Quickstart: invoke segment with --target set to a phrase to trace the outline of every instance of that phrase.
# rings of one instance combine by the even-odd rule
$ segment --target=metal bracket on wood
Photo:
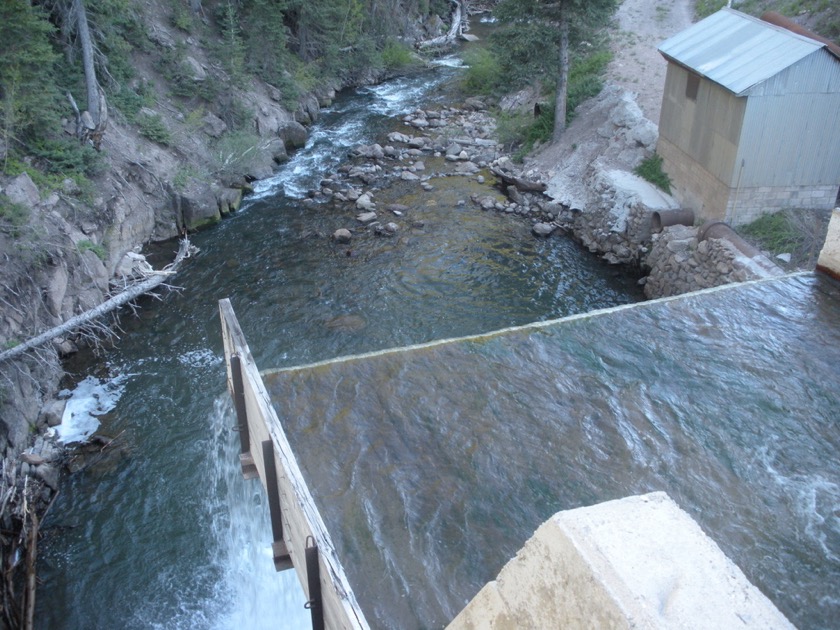
[[[247,479],[258,477],[258,471],[250,451],[250,439],[244,389],[241,359],[236,353],[230,356],[230,363],[232,378],[234,404],[237,417],[237,430],[240,436],[240,461],[243,477]]]
[[[322,601],[321,594],[320,571],[318,548],[312,536],[308,536],[306,541],[305,554],[309,600],[305,603],[305,608],[309,609],[311,613],[312,623],[313,630],[324,630],[325,627],[324,622]]]
[[[262,450],[265,474],[265,479],[273,537],[272,548],[275,570],[280,571],[292,568],[293,564],[284,537],[282,514],[276,471],[275,454],[272,440],[264,440],[262,444]]]

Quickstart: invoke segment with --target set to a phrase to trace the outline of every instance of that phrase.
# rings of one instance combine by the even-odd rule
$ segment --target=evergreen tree
[[[554,67],[557,74],[556,84],[555,122],[553,140],[559,139],[565,129],[570,45],[584,40],[596,30],[608,24],[617,6],[617,0],[503,0],[494,12],[499,19],[511,25],[516,34],[520,52],[527,52],[528,61],[547,68]],[[546,57],[546,43],[553,49],[552,55]]]
[[[2,45],[2,62],[0,66],[0,114],[2,118],[2,138],[8,151],[12,144],[19,141],[27,134],[38,132],[55,120],[55,94],[52,72],[56,56],[50,44],[50,38],[54,30],[44,13],[37,7],[32,6],[28,0],[1,0],[0,5],[0,41]]]

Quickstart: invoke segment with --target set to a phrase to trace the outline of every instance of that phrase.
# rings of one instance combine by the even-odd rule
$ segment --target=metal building
[[[725,8],[662,43],[658,49],[668,62],[659,129],[658,153],[662,156],[664,169],[671,178],[674,194],[684,207],[693,209],[698,217],[744,224],[765,213],[786,208],[832,208],[838,201],[840,176],[840,48],[730,9]]]

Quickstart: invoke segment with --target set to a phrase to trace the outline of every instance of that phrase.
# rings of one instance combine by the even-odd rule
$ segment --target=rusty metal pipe
[[[748,243],[733,230],[728,224],[718,221],[713,222],[708,222],[701,226],[697,235],[698,242],[711,238],[720,238],[728,240],[736,249],[750,259],[761,256],[761,252],[756,248]]]
[[[693,210],[689,209],[677,209],[673,210],[656,211],[651,214],[651,229],[652,233],[660,232],[665,227],[677,225],[693,226],[695,218]]]

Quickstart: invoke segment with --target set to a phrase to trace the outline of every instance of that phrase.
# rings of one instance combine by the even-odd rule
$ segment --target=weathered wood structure
[[[330,537],[300,472],[297,462],[275,413],[229,300],[219,301],[229,390],[234,401],[241,446],[240,460],[245,478],[259,477],[268,497],[273,537],[272,548],[276,570],[295,569],[308,599],[307,606],[312,612],[313,628],[366,629],[368,625],[355,599]]]
[[[763,213],[786,208],[833,208],[840,188],[840,55],[834,46],[730,9],[725,8],[662,43],[658,49],[668,62],[659,127],[658,153],[662,156],[676,198],[700,218],[739,224],[750,222]]]

